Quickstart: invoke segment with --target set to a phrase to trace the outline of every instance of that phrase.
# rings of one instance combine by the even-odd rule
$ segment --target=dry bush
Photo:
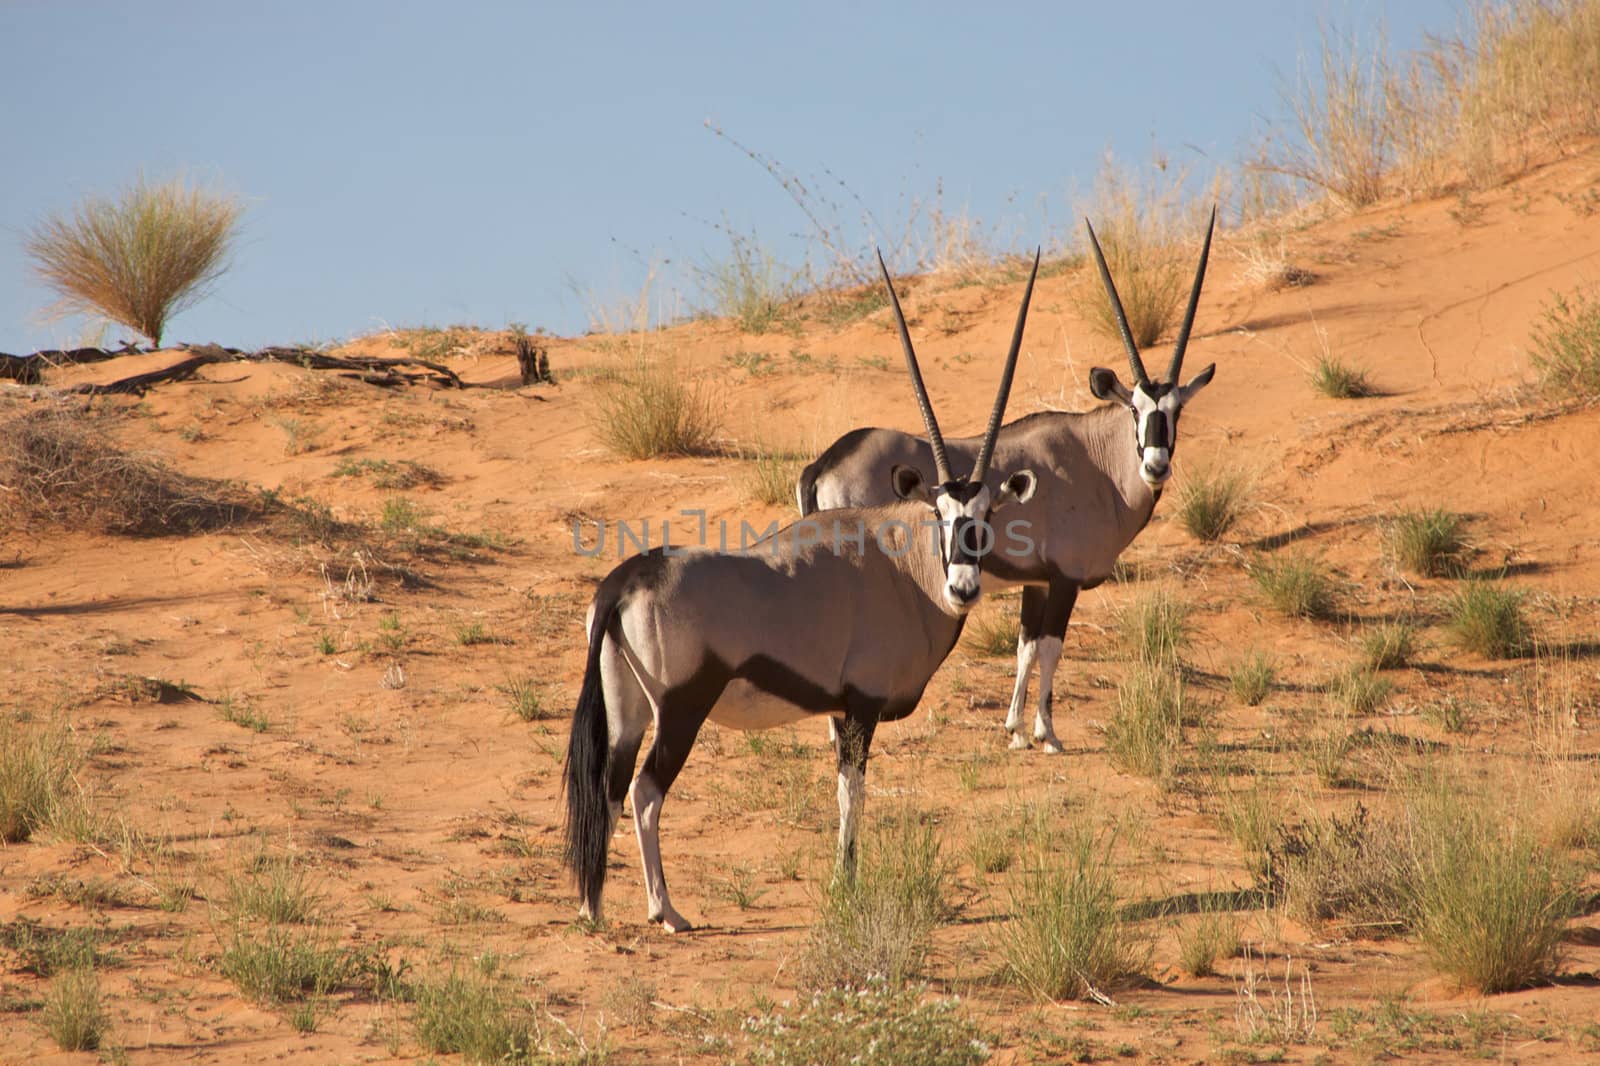
[[[1178,318],[1182,302],[1189,290],[1194,257],[1187,240],[1204,232],[1194,205],[1183,197],[1183,175],[1158,162],[1154,177],[1143,183],[1108,159],[1096,184],[1095,201],[1086,209],[1122,302],[1135,343],[1141,347],[1155,343]],[[1088,270],[1071,292],[1070,299],[1076,313],[1107,338],[1121,338],[1111,304],[1096,271]]]
[[[771,253],[754,234],[746,235],[735,230],[725,221],[719,228],[729,239],[729,255],[727,259],[705,261],[694,268],[709,311],[713,314],[734,319],[744,333],[765,334],[779,325],[783,318],[784,306],[793,294],[795,278],[792,273],[782,268]]]
[[[0,519],[20,525],[38,523],[49,526],[133,535],[165,535],[213,530],[260,514],[260,507],[232,485],[179,474],[152,456],[130,454],[118,448],[90,418],[65,407],[28,412],[0,426]]]
[[[74,778],[83,761],[83,756],[63,723],[38,725],[8,717],[0,719],[0,845],[28,841],[35,831],[57,822],[68,809],[84,802]]]
[[[142,177],[118,200],[87,197],[70,217],[52,216],[32,229],[22,243],[40,279],[59,294],[61,312],[100,315],[138,331],[159,347],[166,320],[202,299],[210,285],[226,271],[242,208],[235,199],[190,186],[182,178],[152,185]]]
[[[672,360],[640,352],[635,358],[605,375],[597,384],[597,390],[588,413],[590,427],[609,449],[624,457],[634,459],[703,454],[709,451],[720,428],[719,404],[707,384],[687,381]]]
[[[1414,867],[1407,828],[1394,818],[1373,818],[1365,807],[1359,804],[1346,816],[1313,814],[1303,825],[1279,830],[1277,838],[1268,847],[1269,882],[1275,896],[1295,920],[1316,923],[1336,922],[1361,929],[1368,936],[1394,935],[1404,931],[1410,919],[1409,880]]]

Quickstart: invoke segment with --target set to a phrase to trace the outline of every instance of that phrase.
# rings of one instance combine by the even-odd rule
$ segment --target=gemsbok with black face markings
[[[1052,722],[1052,686],[1070,616],[1080,590],[1096,587],[1110,576],[1116,559],[1148,522],[1170,473],[1180,416],[1187,403],[1213,379],[1214,363],[1182,386],[1179,377],[1201,293],[1215,220],[1213,212],[1165,381],[1150,380],[1093,228],[1086,222],[1096,266],[1112,306],[1129,361],[1132,383],[1125,386],[1112,369],[1091,368],[1088,385],[1096,398],[1113,402],[1087,412],[1042,412],[1021,418],[982,440],[997,469],[1029,468],[1038,476],[1038,489],[1032,501],[1008,516],[1008,523],[1027,523],[1030,551],[997,550],[982,571],[986,586],[1023,585],[1016,680],[1006,722],[1012,749],[1030,746],[1023,728],[1030,674],[1037,664],[1040,689],[1033,736],[1050,753],[1062,750]],[[796,489],[803,517],[832,509],[870,506],[884,501],[888,470],[928,462],[930,442],[896,430],[863,427],[842,436],[801,473]],[[981,441],[969,437],[943,443],[954,471],[970,470]]]
[[[669,900],[658,841],[662,804],[706,719],[737,729],[763,729],[817,716],[830,718],[838,768],[839,866],[851,870],[868,751],[878,723],[907,717],[959,637],[967,613],[980,598],[988,519],[996,510],[1028,502],[1036,486],[1033,472],[1019,467],[988,477],[1026,320],[1033,277],[1025,291],[985,439],[976,450],[970,476],[953,475],[892,282],[880,258],[912,384],[930,440],[935,483],[927,484],[915,463],[884,468],[884,505],[795,522],[739,554],[659,547],[621,562],[599,585],[586,620],[590,648],[565,760],[566,862],[575,874],[583,917],[599,919],[610,841],[625,796],[630,795],[650,918],[677,932],[690,926]],[[653,721],[655,736],[636,777],[634,771],[644,734]]]

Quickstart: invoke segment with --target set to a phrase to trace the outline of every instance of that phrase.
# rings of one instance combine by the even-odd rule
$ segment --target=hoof
[[[1029,748],[1030,744],[1026,737],[1019,733],[1013,733],[1008,746],[1010,750],[1025,750]]]
[[[1041,750],[1048,754],[1060,754],[1064,753],[1064,749],[1060,742],[1054,737],[1041,739]]]
[[[694,925],[677,913],[673,912],[655,919],[667,933],[678,933],[691,931]]]

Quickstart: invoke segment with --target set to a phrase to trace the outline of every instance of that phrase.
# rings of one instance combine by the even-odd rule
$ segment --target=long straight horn
[[[1023,336],[1028,310],[1040,260],[1040,249],[1036,249],[1036,255],[1024,294],[996,398],[982,446],[970,479],[974,484],[981,483],[986,475],[1006,407]]]
[[[935,463],[937,483],[944,484],[952,480],[944,443],[920,371],[899,300],[880,250],[877,254],[884,280],[890,298],[914,391],[927,429]]]
[[[1216,218],[1216,207],[1214,204],[1202,249],[1199,263],[1184,317],[1176,341],[1173,356],[1166,375],[1167,381],[1172,384],[1177,384],[1203,284]]]
[[[1111,303],[1120,334],[1128,354],[1131,373],[1138,384],[1149,386],[1150,381],[1133,338],[1127,318],[1098,241],[1087,217],[1085,221],[1099,273]]]

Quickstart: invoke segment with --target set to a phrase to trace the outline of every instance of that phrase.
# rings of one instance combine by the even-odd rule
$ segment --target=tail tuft
[[[608,719],[600,666],[601,647],[617,607],[617,597],[603,586],[594,605],[586,669],[573,720],[563,778],[566,802],[565,837],[565,863],[572,872],[588,914],[599,915],[612,827],[607,790],[610,768],[610,749]]]

